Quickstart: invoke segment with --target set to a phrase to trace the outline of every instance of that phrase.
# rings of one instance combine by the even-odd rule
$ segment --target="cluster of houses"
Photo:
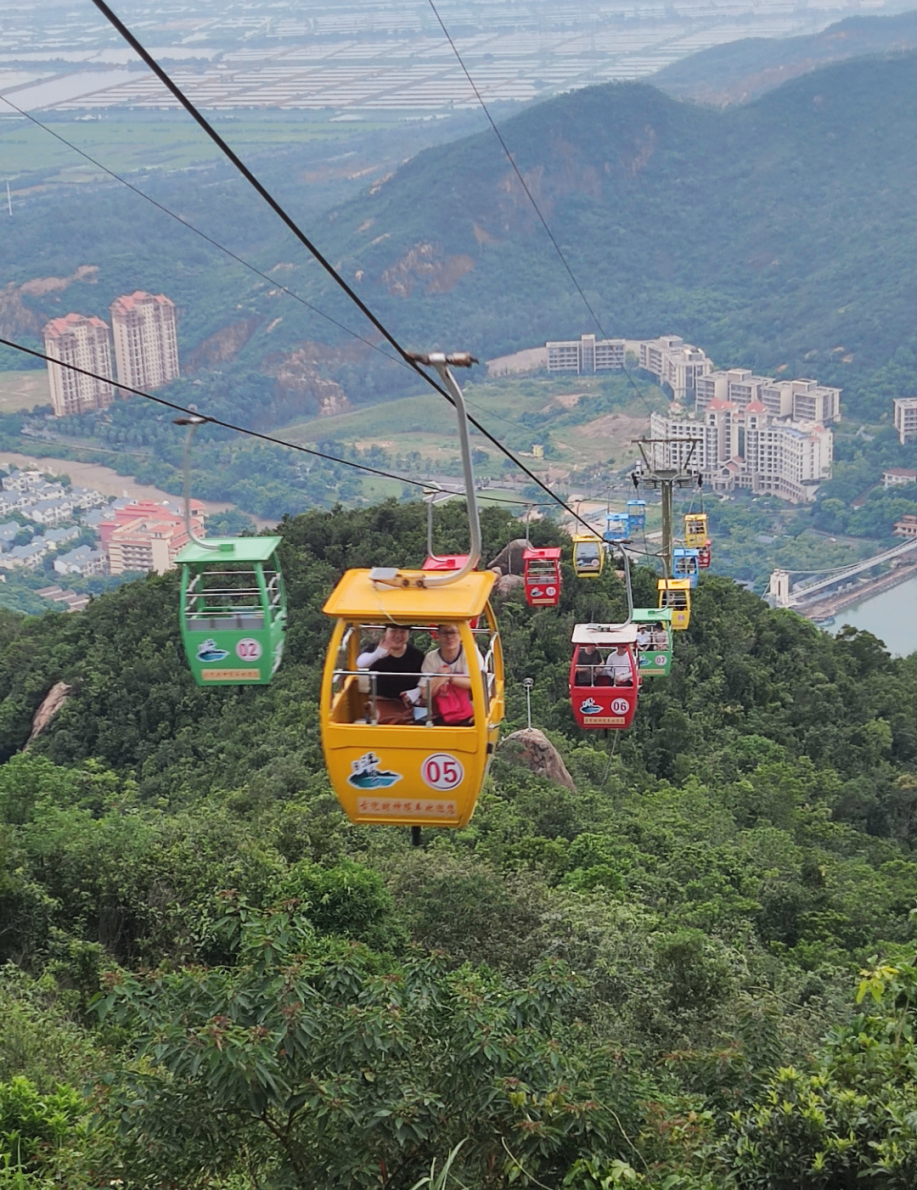
[[[107,560],[104,552],[84,544],[69,550],[61,550],[67,543],[81,537],[88,527],[96,530],[110,512],[106,497],[93,489],[66,485],[35,470],[14,471],[0,479],[0,518],[9,518],[14,513],[37,526],[30,541],[23,544],[13,544],[25,528],[19,519],[0,519],[0,570],[36,569],[48,554],[55,553],[54,570],[61,575],[77,574],[84,575],[107,573]]]

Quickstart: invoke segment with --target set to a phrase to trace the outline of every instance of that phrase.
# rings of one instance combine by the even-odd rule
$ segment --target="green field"
[[[23,410],[31,410],[37,406],[50,404],[50,395],[47,372],[43,369],[36,370],[0,372],[0,413],[11,413]]]
[[[631,440],[647,432],[649,408],[661,408],[664,399],[658,389],[643,384],[640,399],[623,378],[576,377],[552,378],[501,378],[467,385],[465,392],[469,413],[516,454],[530,455],[536,442],[546,446],[545,460],[525,460],[538,472],[561,469],[565,472],[606,462],[617,471],[637,454]],[[298,443],[338,442],[365,450],[377,446],[392,459],[415,452],[435,466],[456,461],[459,450],[454,416],[438,395],[401,398],[329,418],[316,418],[285,428],[283,435]],[[493,446],[473,430],[473,444],[491,455],[490,463],[480,466],[481,475],[497,475],[503,472],[501,457]]]
[[[109,114],[98,120],[79,120],[45,117],[41,119],[50,129],[114,171],[123,173],[140,170],[176,170],[221,160],[222,153],[188,117],[159,115],[150,117],[125,113]],[[219,132],[242,156],[267,150],[321,141],[338,142],[353,133],[371,132],[375,126],[367,122],[352,125],[336,123],[298,113],[295,120],[282,113],[266,112],[230,118],[215,117],[212,122]],[[58,171],[55,181],[82,182],[98,179],[103,174],[46,130],[21,118],[0,118],[0,147],[5,173],[12,181],[17,175]]]

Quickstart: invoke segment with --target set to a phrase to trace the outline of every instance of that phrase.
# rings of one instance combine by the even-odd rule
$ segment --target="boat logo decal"
[[[365,790],[390,787],[403,778],[401,774],[391,771],[379,769],[380,760],[371,750],[351,763],[351,772],[347,782],[358,789]]]
[[[590,696],[583,701],[580,705],[580,711],[582,714],[589,715],[599,714],[603,711],[603,707]]]
[[[213,639],[207,639],[199,644],[197,650],[197,660],[204,663],[222,661],[229,655],[227,650],[219,648]]]

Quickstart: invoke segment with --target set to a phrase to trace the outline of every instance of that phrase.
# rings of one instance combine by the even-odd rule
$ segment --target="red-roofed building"
[[[179,376],[176,328],[176,315],[174,303],[163,294],[153,295],[140,290],[117,298],[110,306],[117,373],[119,383],[147,391],[162,387]]]
[[[113,521],[100,523],[99,530],[102,545],[108,555],[110,573],[120,574],[126,571],[155,571],[161,574],[174,566],[176,555],[190,540],[186,529],[184,517],[171,511],[168,507],[144,499],[116,510]],[[192,531],[199,536],[204,532],[203,505],[193,499],[190,503]]]
[[[61,417],[108,407],[114,399],[114,388],[110,378],[112,374],[109,329],[107,324],[98,317],[87,317],[74,312],[47,322],[43,331],[46,354],[56,362],[48,362],[49,382],[54,416]],[[96,374],[91,376],[75,371],[74,367]]]

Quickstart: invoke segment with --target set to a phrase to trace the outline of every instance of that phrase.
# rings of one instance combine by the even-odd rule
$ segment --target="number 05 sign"
[[[421,768],[421,775],[424,782],[430,787],[437,790],[444,791],[455,789],[462,781],[464,777],[463,765],[454,756],[444,753],[437,753],[429,756],[423,761]]]

